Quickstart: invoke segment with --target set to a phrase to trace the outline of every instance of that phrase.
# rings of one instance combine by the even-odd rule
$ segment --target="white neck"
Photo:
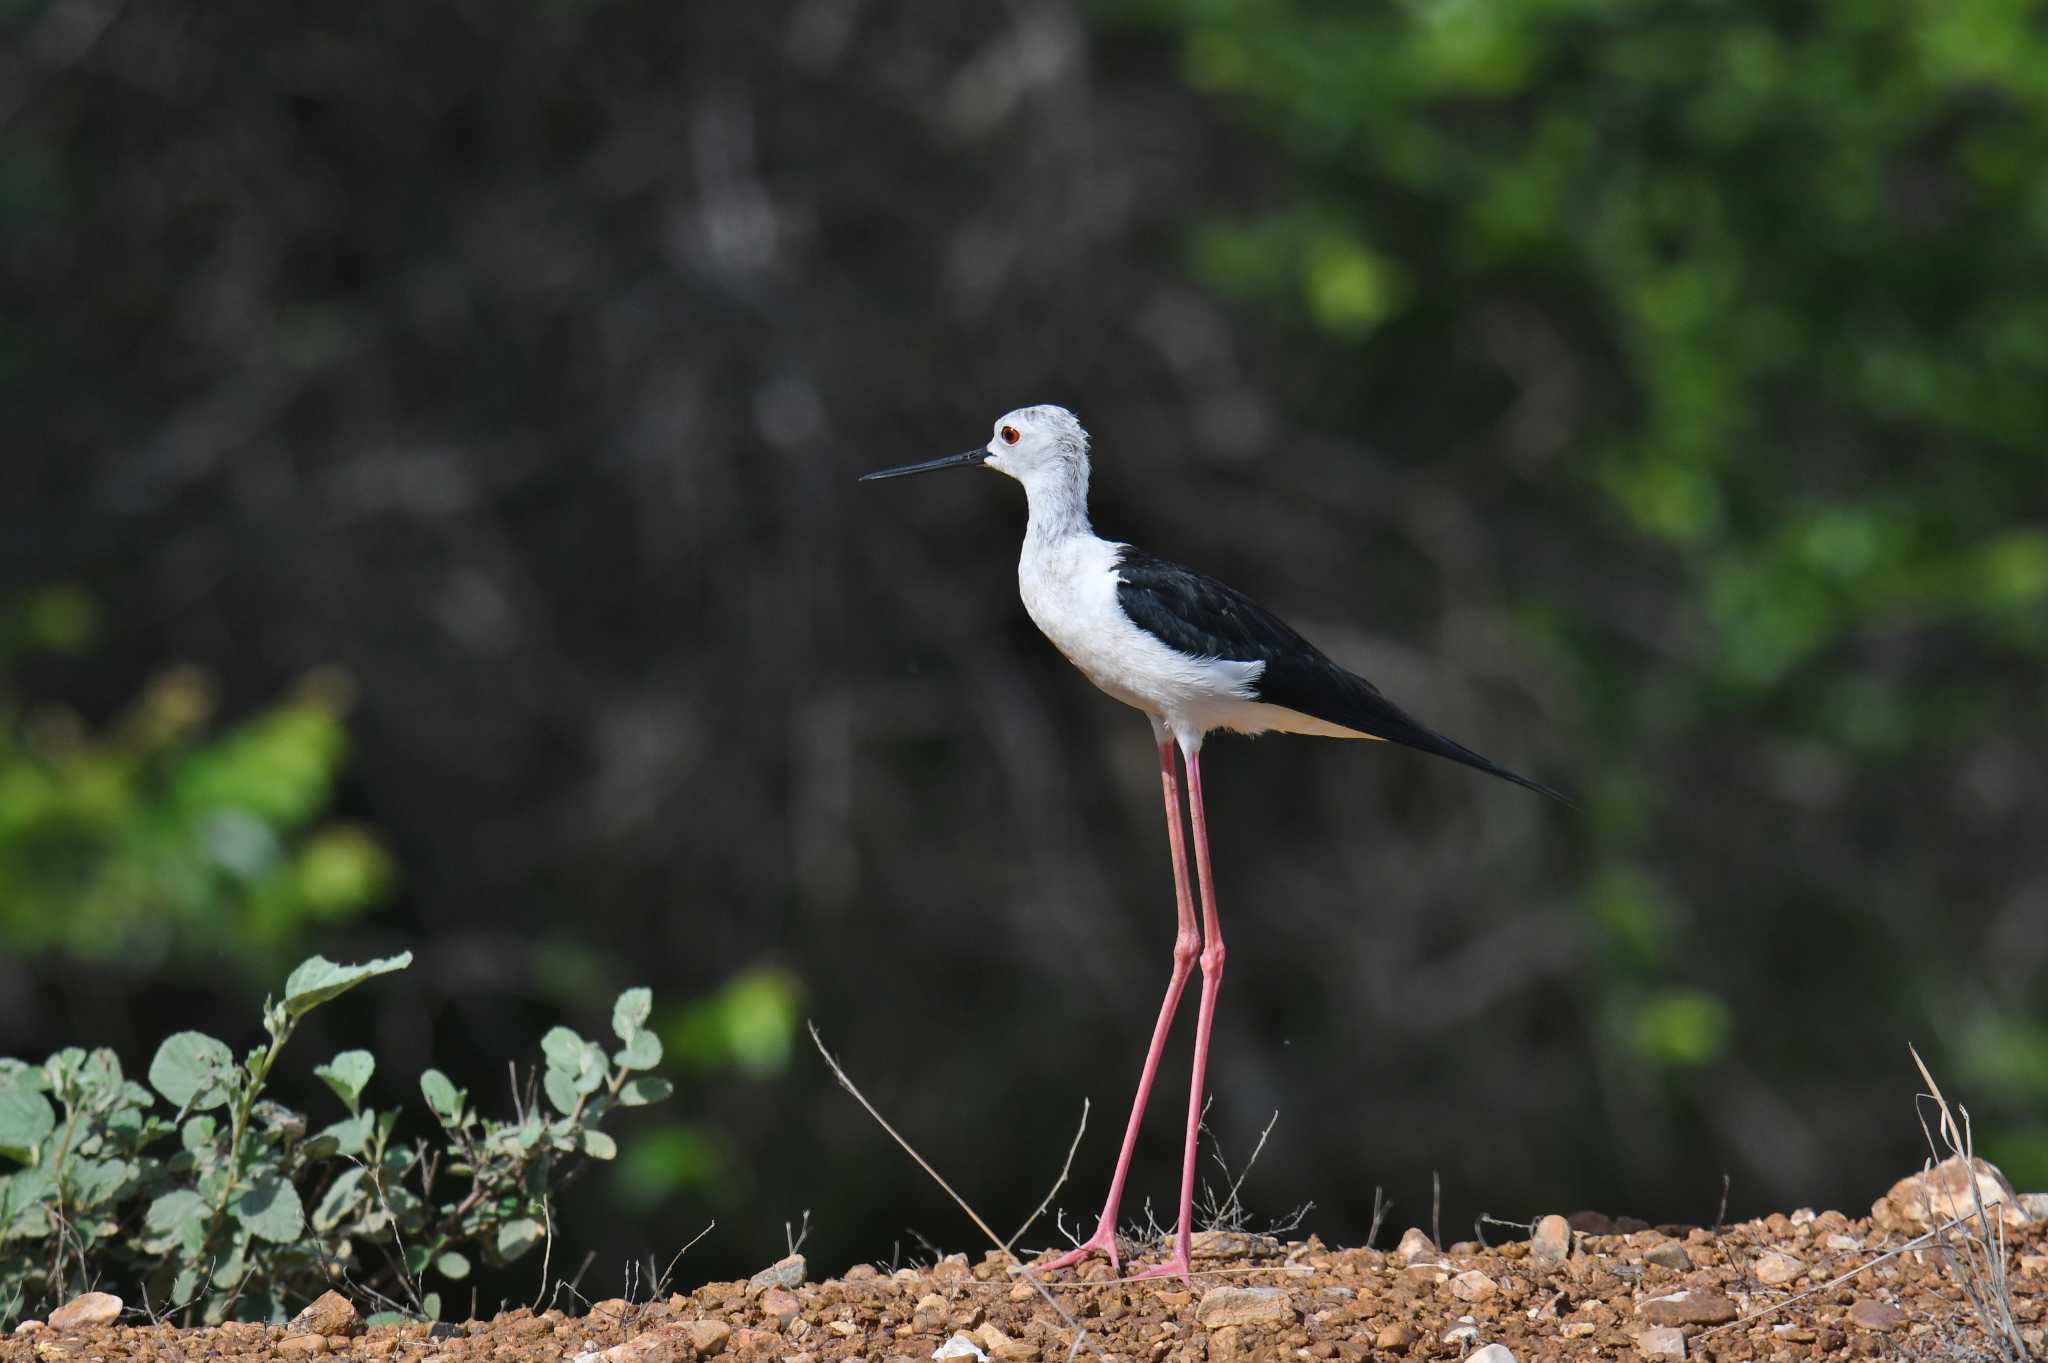
[[[1026,541],[1047,544],[1093,534],[1087,511],[1089,467],[1085,454],[1071,459],[1058,459],[1039,466],[1020,479],[1026,490],[1029,516]]]

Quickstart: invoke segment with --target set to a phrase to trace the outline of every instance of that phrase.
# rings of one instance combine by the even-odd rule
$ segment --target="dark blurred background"
[[[811,1017],[874,1098],[999,1226],[1019,1221],[1049,1185],[1086,1094],[1095,1115],[1063,1201],[1072,1224],[1097,1207],[1167,963],[1173,912],[1149,733],[1039,639],[1014,597],[1021,497],[983,476],[856,487],[857,472],[970,447],[1009,406],[1063,402],[1096,434],[1096,525],[1234,581],[1451,734],[1583,797],[1577,812],[1407,751],[1285,739],[1213,742],[1206,768],[1231,968],[1217,1021],[1212,1126],[1233,1164],[1279,1112],[1245,1199],[1339,1241],[1365,1235],[1376,1185],[1425,1224],[1439,1174],[1444,1230],[1573,1207],[1702,1222],[1797,1204],[1860,1208],[1921,1157],[1909,1039],[1977,1116],[1980,1147],[2023,1183],[2048,1184],[2048,846],[2037,814],[2048,797],[2048,6],[2023,0],[1411,3],[534,3],[331,6],[0,0],[0,550],[0,1055],[106,1043],[139,1071],[163,1033],[194,1025],[248,1043],[260,1000],[297,958],[416,951],[418,964],[324,1012],[294,1044],[284,1094],[328,1115],[310,1066],[345,1044],[379,1052],[375,1098],[428,1121],[410,1078],[430,1063],[484,1093],[558,1021],[601,1033],[617,988],[653,985],[679,1097],[622,1125],[620,1159],[565,1209],[563,1254],[596,1253],[586,1291],[718,1224],[677,1273],[690,1281],[759,1268],[807,1208],[818,1266],[980,1245],[958,1214],[832,1083],[801,1031]],[[1189,1025],[1182,1018],[1134,1186],[1171,1207]]]

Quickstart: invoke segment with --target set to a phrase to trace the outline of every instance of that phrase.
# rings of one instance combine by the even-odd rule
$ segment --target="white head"
[[[1050,476],[1065,483],[1078,476],[1085,482],[1088,465],[1089,436],[1072,412],[1057,405],[1037,405],[1013,410],[997,420],[983,460],[986,467],[1029,484]]]
[[[921,463],[865,474],[863,481],[979,464],[1015,479],[1026,487],[1034,528],[1050,531],[1086,528],[1086,504],[1089,469],[1089,436],[1071,411],[1053,404],[1017,408],[997,420],[988,443],[982,448]]]

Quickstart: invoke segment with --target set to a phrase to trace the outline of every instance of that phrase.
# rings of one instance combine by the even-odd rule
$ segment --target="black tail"
[[[1278,659],[1270,662],[1255,684],[1260,699],[1316,718],[1459,763],[1549,797],[1573,808],[1577,804],[1562,791],[1518,774],[1421,723],[1382,694],[1372,683],[1320,657],[1313,660]]]

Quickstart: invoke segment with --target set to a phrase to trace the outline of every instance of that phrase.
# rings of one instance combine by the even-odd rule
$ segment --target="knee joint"
[[[1205,974],[1220,973],[1226,960],[1226,950],[1221,942],[1211,944],[1202,951],[1200,957],[1201,966]]]

